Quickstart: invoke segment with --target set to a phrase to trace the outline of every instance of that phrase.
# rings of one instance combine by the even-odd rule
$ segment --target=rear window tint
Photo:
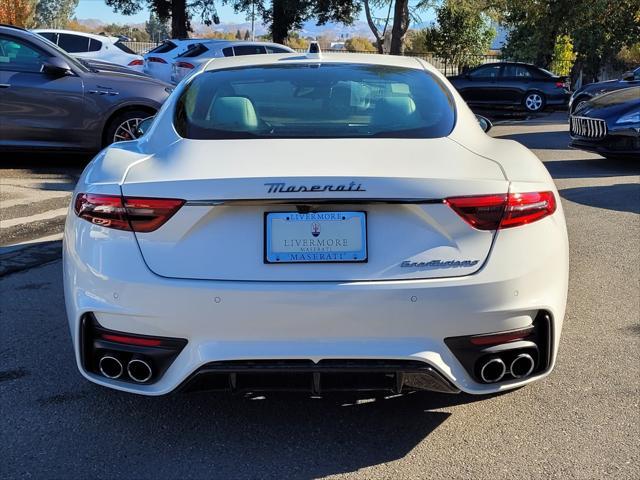
[[[149,51],[148,53],[167,53],[171,51],[176,48],[176,44],[170,41],[165,41],[165,42]]]
[[[136,53],[132,50],[126,45],[121,41],[117,41],[114,45],[122,51],[129,54],[134,54]]]
[[[377,65],[316,63],[305,65],[272,65],[207,71],[195,77],[178,100],[174,120],[177,131],[185,138],[202,139],[256,138],[434,138],[449,135],[455,123],[455,106],[449,91],[438,79],[423,70]]]
[[[89,51],[99,51],[102,47],[102,42],[94,39],[90,39],[89,48],[88,52]]]
[[[178,56],[177,58],[187,58],[196,57],[208,51],[209,50],[205,45],[201,44],[196,44],[196,45],[179,55]]]

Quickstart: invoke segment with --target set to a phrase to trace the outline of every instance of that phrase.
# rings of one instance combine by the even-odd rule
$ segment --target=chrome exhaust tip
[[[153,374],[152,368],[146,361],[139,359],[132,359],[127,366],[127,372],[130,378],[136,382],[141,383],[147,382],[151,378]]]
[[[483,381],[487,383],[494,383],[500,381],[504,376],[506,372],[506,366],[504,362],[499,357],[494,357],[485,362],[482,366],[480,371],[480,375]]]
[[[104,355],[99,361],[98,367],[103,376],[112,379],[116,379],[120,377],[123,373],[123,366],[121,362],[115,357],[108,355]]]
[[[526,377],[531,374],[535,367],[535,363],[533,359],[528,353],[522,353],[517,355],[510,365],[510,371],[511,375],[515,378],[521,378]]]

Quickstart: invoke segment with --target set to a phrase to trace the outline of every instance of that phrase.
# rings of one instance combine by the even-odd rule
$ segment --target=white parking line
[[[46,220],[67,215],[67,207],[61,208],[34,215],[4,220],[0,220],[0,228],[4,229],[13,227],[17,225],[27,224],[29,223]]]

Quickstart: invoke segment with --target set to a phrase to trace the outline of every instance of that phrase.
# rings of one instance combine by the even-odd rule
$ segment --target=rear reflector
[[[158,339],[148,338],[134,337],[121,335],[109,334],[104,333],[100,336],[105,340],[130,345],[155,347],[162,345],[162,341]]]
[[[179,68],[191,69],[195,68],[193,64],[186,62],[180,61],[175,63],[176,67]]]
[[[78,216],[96,225],[110,228],[140,232],[150,232],[156,230],[170,219],[184,204],[184,200],[174,199],[142,198],[123,197],[112,195],[105,195],[81,193],[76,196],[74,210]]]
[[[143,65],[143,60],[139,59],[134,59],[136,60],[132,60],[128,65],[129,66],[136,66]]]
[[[479,346],[483,346],[498,345],[524,339],[530,336],[533,332],[533,325],[524,329],[496,334],[491,334],[474,336],[469,338],[471,344]]]
[[[147,61],[153,63],[158,63],[165,64],[167,63],[163,58],[159,57],[149,57],[148,56]]]
[[[556,201],[553,192],[531,192],[527,193],[516,193],[447,198],[445,202],[468,223],[476,229],[485,230],[493,230],[518,226],[534,222],[554,213],[556,209]]]

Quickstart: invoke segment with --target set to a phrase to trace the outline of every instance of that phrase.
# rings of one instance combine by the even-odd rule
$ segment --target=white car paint
[[[116,37],[105,36],[89,33],[58,29],[35,29],[34,32],[39,34],[58,45],[69,53],[77,57],[102,61],[128,67],[140,72],[143,72],[143,57],[133,53],[129,53],[124,51],[115,44],[120,40]],[[72,44],[78,48],[68,48]],[[86,44],[82,42],[86,40]]]
[[[471,394],[487,394],[515,388],[549,375],[555,364],[565,310],[568,280],[568,241],[562,206],[550,175],[535,155],[517,142],[490,138],[479,127],[475,117],[445,78],[423,60],[381,55],[328,54],[321,58],[292,54],[226,58],[208,62],[175,89],[144,136],[136,141],[117,143],[102,151],[85,169],[73,196],[84,193],[185,199],[188,203],[155,232],[135,233],[111,229],[79,218],[71,205],[66,224],[63,253],[65,298],[71,334],[80,373],[97,384],[132,393],[161,396],[174,390],[203,365],[221,360],[344,359],[416,360],[430,366],[455,387]],[[306,65],[315,62],[380,64],[427,71],[442,81],[455,101],[457,124],[446,138],[429,139],[312,139],[190,140],[179,137],[172,123],[176,102],[191,80],[205,71],[281,63]],[[268,211],[283,211],[283,205],[225,206],[215,200],[261,200],[266,198],[264,184],[270,181],[311,184],[356,182],[366,184],[367,198],[388,199],[442,198],[495,193],[553,192],[557,203],[555,212],[531,224],[485,232],[469,226],[446,203],[360,204],[356,207],[368,211],[369,263],[269,265],[262,263],[262,215]],[[139,384],[111,379],[85,368],[81,352],[81,318],[91,311],[102,327],[126,333],[187,339],[187,345],[157,382]],[[445,343],[444,338],[527,329],[542,310],[552,317],[548,365],[533,375],[490,383],[479,382]],[[403,270],[397,265],[409,257],[416,261],[480,259],[477,265],[454,270]],[[352,193],[331,193],[331,198],[346,199],[332,209],[355,210]],[[313,198],[326,199],[328,193],[318,193]]]
[[[191,46],[202,41],[202,39],[171,39],[166,41],[162,44],[143,55],[144,61],[144,72],[153,77],[170,83],[171,79],[172,63],[177,56],[183,53]],[[168,47],[171,49],[167,51],[158,51],[163,50]]]
[[[236,47],[256,47],[264,48],[266,53],[272,53],[266,50],[275,50],[276,53],[288,52],[295,53],[291,48],[277,43],[240,41],[214,40],[202,40],[200,41],[207,49],[207,51],[195,57],[177,57],[172,60],[171,67],[170,81],[173,83],[178,83],[206,63],[215,58],[224,58],[230,56],[229,54],[225,55],[225,50],[230,48],[230,52],[240,57],[244,55],[236,53]]]

